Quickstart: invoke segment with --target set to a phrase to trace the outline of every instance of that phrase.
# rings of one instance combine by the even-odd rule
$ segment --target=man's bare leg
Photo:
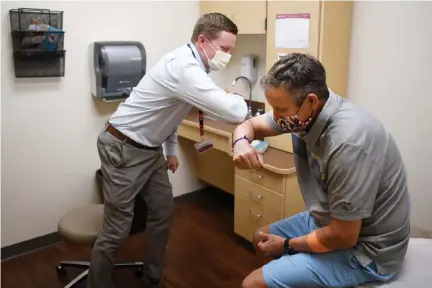
[[[258,268],[260,269],[255,270],[244,279],[242,284],[242,288],[268,288],[264,280],[262,268]]]

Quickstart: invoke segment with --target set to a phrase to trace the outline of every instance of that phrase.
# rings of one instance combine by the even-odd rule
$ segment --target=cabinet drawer
[[[264,187],[242,178],[238,176],[235,176],[235,193],[244,198],[270,209],[271,210],[280,214],[284,214],[284,205],[285,201],[283,195],[276,193]]]
[[[276,192],[281,194],[285,194],[284,175],[274,173],[268,170],[264,169],[260,169],[259,171],[253,170],[241,170],[236,167],[235,174],[245,179],[270,189]]]
[[[262,206],[244,198],[238,195],[235,195],[234,222],[234,232],[247,240],[251,242],[253,241],[253,235],[257,229],[261,227],[280,220],[282,219],[282,215],[272,211]]]

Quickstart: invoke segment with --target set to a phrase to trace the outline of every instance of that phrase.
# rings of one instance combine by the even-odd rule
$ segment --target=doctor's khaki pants
[[[174,204],[171,185],[167,174],[168,166],[161,147],[154,149],[138,148],[117,138],[104,129],[99,135],[97,143],[98,152],[100,157],[103,177],[104,213],[103,225],[92,250],[88,281],[88,288],[112,288],[111,273],[117,252],[129,234],[134,215],[135,197],[142,197],[147,205],[147,225],[145,233],[144,270],[145,275],[152,278],[161,278],[164,264],[165,247],[168,239],[175,205]]]

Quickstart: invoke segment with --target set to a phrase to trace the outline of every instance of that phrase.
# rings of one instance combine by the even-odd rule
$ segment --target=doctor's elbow
[[[241,114],[233,114],[226,118],[225,121],[231,124],[239,124],[243,123],[246,119],[246,113],[245,115]]]
[[[246,119],[248,110],[247,111],[247,106],[244,110],[243,107],[240,109],[234,109],[230,110],[225,120],[227,122],[233,124],[239,124],[243,123]]]

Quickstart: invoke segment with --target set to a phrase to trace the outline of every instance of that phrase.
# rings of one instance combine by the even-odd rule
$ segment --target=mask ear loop
[[[298,114],[301,108],[303,107],[304,101],[302,103],[297,110],[293,116],[290,116],[290,118],[294,119],[298,119]]]
[[[313,108],[311,107],[311,111],[312,109],[310,117],[304,122],[301,122],[305,125],[310,125],[308,124],[312,121],[312,117],[314,110],[313,112]],[[308,99],[310,100],[308,101],[311,105],[312,106],[313,102],[312,99]],[[302,104],[303,106],[304,101]]]
[[[212,44],[208,38],[206,36],[206,39],[209,44],[214,50],[216,53],[217,50]]]
[[[215,51],[215,52],[217,51],[211,43],[209,39],[205,36],[204,36],[206,40],[209,44]],[[202,48],[202,50],[204,53],[208,61],[210,61],[213,59],[210,59],[206,52],[204,48]]]

